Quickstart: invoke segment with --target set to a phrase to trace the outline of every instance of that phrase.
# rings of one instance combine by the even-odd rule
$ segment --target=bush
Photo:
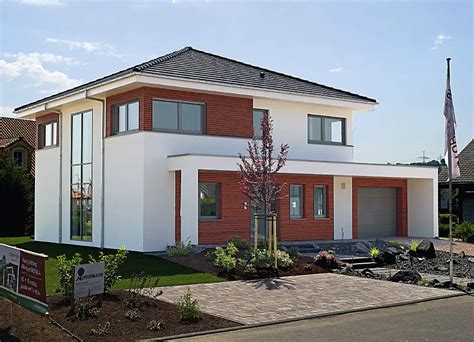
[[[140,311],[137,309],[133,309],[126,311],[125,316],[128,319],[132,321],[136,321],[140,319],[141,317]]]
[[[439,237],[449,237],[449,224],[444,223],[440,223],[439,226]]]
[[[97,259],[90,255],[89,260],[90,263],[100,262],[104,262],[105,266],[104,273],[104,291],[109,292],[112,287],[121,279],[121,276],[118,274],[120,266],[124,263],[128,255],[128,251],[122,245],[116,252],[115,254],[105,254],[101,251]]]
[[[148,298],[157,299],[161,294],[162,296],[163,291],[159,291],[155,288],[159,285],[159,278],[148,275],[143,272],[133,275],[130,281],[129,287],[127,290],[130,296],[126,301],[127,308],[136,309],[140,309],[144,306],[148,304]]]
[[[279,267],[286,268],[290,267],[293,263],[293,261],[288,252],[277,250],[277,266]]]
[[[226,248],[224,249],[220,247],[216,247],[213,253],[215,257],[214,261],[214,265],[224,269],[228,272],[232,271],[237,265],[237,263],[242,264],[244,263],[244,261],[235,257],[239,250],[234,244],[233,242],[229,242]]]
[[[369,256],[373,259],[377,257],[380,253],[380,250],[377,248],[373,247],[373,249],[372,247],[369,253]]]
[[[158,331],[164,329],[164,325],[161,321],[153,320],[147,323],[146,329],[152,331]]]
[[[111,325],[110,322],[104,322],[106,323],[102,326],[100,323],[98,326],[98,328],[95,328],[91,329],[90,333],[91,335],[100,336],[104,336],[108,334],[109,334],[110,329]]]
[[[257,269],[264,269],[269,268],[272,266],[273,262],[273,256],[271,252],[265,249],[258,249],[254,251],[253,250],[252,255],[250,260],[250,264],[254,265]]]
[[[321,251],[313,258],[315,264],[323,268],[329,269],[333,269],[338,267],[339,266],[336,258],[333,252],[331,251]]]
[[[76,252],[71,259],[67,259],[66,255],[61,255],[57,257],[58,266],[59,282],[55,292],[62,294],[66,302],[72,302],[74,294],[73,291],[73,279],[74,275],[72,270],[74,266],[78,265],[82,263],[82,258],[80,254]]]
[[[449,213],[445,213],[447,214],[439,214],[439,222],[440,224],[444,224],[449,225]],[[459,223],[459,219],[456,215],[452,214],[452,221],[453,225],[455,225]]]
[[[168,245],[166,249],[166,254],[168,257],[181,256],[186,256],[192,253],[192,246],[190,240],[186,243],[182,242],[178,242],[174,245]]]
[[[94,296],[90,297],[89,297],[78,300],[75,304],[75,309],[74,307],[75,315],[76,319],[81,320],[85,320],[91,317],[96,317],[100,314],[100,310],[97,307],[98,304]]]
[[[288,253],[290,257],[293,261],[296,261],[299,257],[299,251],[297,247],[295,246],[293,246],[288,249]]]
[[[460,239],[464,242],[474,243],[474,224],[466,221],[455,227],[454,231],[453,229],[453,236]]]
[[[188,287],[188,291],[182,298],[178,303],[180,318],[182,321],[193,322],[199,320],[201,317],[201,312],[199,308],[198,300],[193,298],[190,290]]]
[[[389,241],[387,244],[387,246],[392,247],[400,247],[401,243],[398,241]]]
[[[229,238],[228,243],[233,243],[238,250],[241,251],[245,251],[250,249],[250,246],[248,242],[244,240],[237,236],[233,236]]]
[[[415,252],[416,252],[418,247],[421,242],[422,241],[415,240],[411,240],[409,244],[410,251]]]

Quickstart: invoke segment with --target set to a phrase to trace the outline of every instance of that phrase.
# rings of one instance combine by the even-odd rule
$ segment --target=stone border
[[[453,294],[445,295],[434,298],[424,299],[419,299],[415,300],[383,305],[375,305],[375,306],[358,309],[344,310],[336,312],[311,315],[300,317],[260,323],[250,324],[243,324],[239,326],[196,332],[184,334],[167,336],[156,338],[141,340],[137,341],[166,341],[174,339],[180,339],[198,336],[215,334],[225,332],[247,329],[267,326],[271,325],[288,323],[318,318],[322,318],[336,316],[353,313],[369,311],[379,309],[389,308],[402,306],[415,304],[443,299],[458,297],[468,295],[467,293],[453,292]]]

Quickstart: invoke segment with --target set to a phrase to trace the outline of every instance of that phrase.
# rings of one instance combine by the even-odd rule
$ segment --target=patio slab
[[[290,319],[294,319],[388,306],[459,295],[458,292],[440,289],[428,288],[412,285],[327,273],[248,281],[233,281],[220,283],[177,286],[159,288],[163,293],[160,299],[168,302],[175,303],[190,289],[194,298],[198,299],[201,310],[206,313],[222,317],[243,324],[271,323]]]

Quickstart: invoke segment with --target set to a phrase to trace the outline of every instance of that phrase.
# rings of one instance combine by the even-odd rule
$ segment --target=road
[[[453,341],[474,342],[474,296],[462,296],[390,308],[373,310],[329,317],[240,330],[217,334],[200,336],[185,340],[192,341],[264,341],[268,342],[273,341],[375,341]]]

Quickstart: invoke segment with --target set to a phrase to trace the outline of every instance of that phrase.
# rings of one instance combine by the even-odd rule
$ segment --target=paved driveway
[[[459,293],[451,291],[356,277],[328,273],[249,281],[236,281],[219,283],[190,285],[161,288],[163,294],[160,299],[170,302],[175,303],[190,289],[194,297],[198,299],[202,311],[214,315],[243,324],[265,323],[347,311],[372,308],[384,306],[457,295]]]

